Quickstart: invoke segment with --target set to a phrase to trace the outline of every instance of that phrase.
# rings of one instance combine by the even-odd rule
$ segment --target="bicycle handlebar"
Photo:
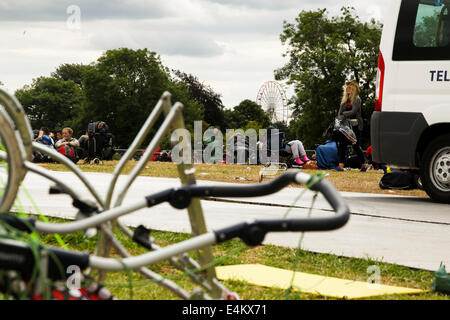
[[[33,231],[35,227],[35,219],[31,218],[27,219],[17,217],[17,216],[5,213],[0,213],[0,220],[4,223],[20,231],[28,233],[34,232]]]
[[[321,180],[317,182],[313,182],[309,176],[303,173],[298,173],[294,175],[290,174],[286,174],[286,183],[291,179],[295,182],[308,184],[313,183],[310,189],[322,193],[325,198],[330,204],[336,213],[334,217],[319,218],[285,219],[259,220],[249,223],[243,223],[216,231],[215,232],[218,243],[226,241],[236,237],[240,238],[248,245],[253,246],[261,244],[268,232],[288,232],[321,231],[327,231],[337,229],[345,225],[349,219],[350,213],[349,208],[345,201],[339,194],[331,183],[326,180]]]
[[[112,271],[122,271],[125,263],[129,269],[134,269],[164,260],[173,256],[209,245],[220,243],[238,237],[248,245],[253,246],[261,244],[268,232],[278,232],[325,231],[337,229],[346,224],[350,216],[349,207],[331,183],[325,180],[314,181],[315,177],[296,170],[291,170],[272,181],[257,185],[235,186],[215,186],[211,187],[190,185],[175,189],[169,189],[147,197],[143,202],[124,208],[115,208],[82,220],[63,224],[50,224],[36,221],[36,230],[43,232],[51,230],[61,233],[66,233],[83,230],[146,206],[150,207],[166,201],[176,208],[187,208],[194,197],[250,197],[261,196],[277,192],[291,183],[306,184],[311,190],[321,192],[337,214],[333,217],[319,218],[285,219],[259,220],[242,223],[207,233],[162,249],[135,257],[125,258],[120,262],[114,259],[91,256],[89,265],[93,268]]]
[[[82,270],[86,269],[89,265],[89,261],[90,257],[88,253],[83,253],[72,251],[68,251],[57,248],[48,247],[46,248],[41,247],[37,248],[39,256],[37,258],[30,246],[20,241],[8,239],[0,239],[0,269],[7,270],[13,270],[19,272],[23,278],[27,279],[31,276],[35,270],[36,260],[40,258],[40,254],[45,250],[48,254],[48,267],[46,271],[47,277],[53,280],[60,280],[66,278],[68,267],[73,266],[77,266]]]
[[[186,186],[172,192],[167,191],[147,198],[151,203],[167,201],[180,207],[188,205],[191,196],[234,196],[245,197],[258,196],[275,192],[293,182],[301,184],[307,184],[312,190],[321,192],[336,212],[336,216],[325,218],[303,219],[258,220],[251,223],[242,223],[208,233],[203,234],[182,242],[174,244],[157,251],[147,253],[137,257],[125,258],[121,262],[111,259],[94,256],[90,257],[90,266],[95,269],[111,271],[118,271],[123,270],[123,264],[132,269],[159,262],[169,258],[192,250],[219,243],[238,237],[247,244],[253,246],[261,244],[267,232],[278,231],[284,232],[291,231],[321,231],[337,229],[346,224],[350,214],[348,206],[333,186],[327,180],[313,181],[314,177],[298,171],[288,171],[287,173],[268,183],[251,186],[227,187],[208,187]]]
[[[326,180],[313,181],[314,178],[304,173],[293,170],[287,172],[270,182],[262,184],[239,186],[185,186],[179,189],[171,191],[165,191],[155,195],[146,198],[150,205],[164,201],[168,201],[173,207],[182,209],[187,207],[193,197],[251,197],[262,196],[274,193],[292,183],[311,185],[311,190],[320,192],[330,204],[336,213],[336,216],[327,218],[293,219],[259,220],[252,223],[244,223],[217,231],[216,232],[219,242],[228,240],[238,236],[245,242],[250,245],[255,245],[260,244],[260,238],[263,238],[267,232],[308,231],[321,231],[337,229],[344,225],[349,220],[349,209],[346,203],[336,190],[332,184]],[[251,236],[254,232],[255,236]]]
[[[71,233],[91,228],[129,213],[147,207],[151,207],[164,202],[169,202],[174,208],[181,209],[189,208],[192,198],[199,197],[221,196],[222,197],[247,197],[262,196],[273,193],[292,183],[303,184],[312,184],[311,190],[322,192],[342,220],[342,224],[346,222],[342,217],[345,216],[344,207],[348,211],[345,203],[340,197],[332,185],[321,183],[311,183],[310,180],[314,178],[297,170],[289,170],[289,171],[269,182],[254,185],[236,186],[205,186],[187,185],[177,189],[168,189],[146,197],[141,201],[136,201],[134,204],[115,208],[108,210],[85,219],[67,223],[45,223],[38,221],[36,223],[36,231],[46,233]]]

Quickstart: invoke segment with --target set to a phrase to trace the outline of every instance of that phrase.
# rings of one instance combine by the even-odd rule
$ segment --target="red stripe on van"
[[[382,107],[383,89],[384,85],[385,67],[384,59],[382,54],[380,50],[379,56],[378,62],[378,66],[377,83],[375,106],[375,111],[382,111]]]

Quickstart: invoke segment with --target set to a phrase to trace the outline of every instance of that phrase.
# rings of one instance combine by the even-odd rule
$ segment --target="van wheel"
[[[435,139],[429,144],[424,153],[422,165],[420,169],[420,175],[422,184],[424,189],[431,199],[438,202],[450,203],[450,134],[446,134]]]

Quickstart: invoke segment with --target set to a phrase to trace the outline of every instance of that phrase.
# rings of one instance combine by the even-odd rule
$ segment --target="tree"
[[[82,86],[83,78],[83,73],[90,68],[89,66],[81,64],[62,64],[57,68],[55,72],[51,73],[51,76],[56,79],[68,81],[69,80],[71,80],[81,87]]]
[[[71,126],[74,130],[74,137],[85,133],[89,122],[101,120],[105,121],[116,138],[117,146],[127,149],[164,92],[168,91],[172,94],[171,99],[173,103],[180,102],[184,105],[182,110],[187,130],[193,131],[194,121],[203,119],[203,105],[191,98],[190,93],[185,83],[171,81],[169,69],[162,65],[160,58],[157,54],[146,49],[136,50],[122,48],[115,50],[108,50],[96,61],[88,65],[76,64],[62,64],[50,76],[34,79],[32,84],[16,91],[16,96],[22,103],[34,127],[45,126],[52,128],[64,126]],[[148,143],[163,120],[160,118],[144,143]]]
[[[177,70],[172,70],[175,77],[174,81],[177,83],[184,84],[187,86],[191,98],[203,105],[204,111],[204,121],[209,125],[221,128],[222,130],[226,129],[224,119],[224,106],[221,99],[221,95],[214,92],[212,88],[200,82],[198,78],[193,75],[184,73],[184,72]]]
[[[246,131],[250,129],[254,129],[258,134],[260,129],[267,129],[264,127],[256,121],[249,121],[243,128],[243,130]]]
[[[115,50],[107,50],[96,62],[83,71],[83,87],[86,98],[86,102],[79,111],[80,116],[75,126],[80,129],[85,129],[89,121],[104,120],[109,124],[111,131],[115,134],[118,145],[126,148],[132,141],[164,92],[169,91],[172,95],[172,101],[179,101],[184,104],[183,113],[188,129],[193,128],[193,120],[202,120],[203,112],[202,106],[190,98],[187,88],[170,80],[168,69],[162,65],[160,58],[157,54],[146,49],[136,50],[123,48]]]
[[[224,120],[226,128],[227,129],[236,129],[240,127],[240,124],[245,123],[245,120],[243,115],[239,114],[232,109],[225,109],[224,112]]]
[[[247,99],[243,101],[232,110],[225,110],[225,121],[228,128],[233,129],[244,128],[251,122],[256,122],[252,124],[253,128],[256,124],[263,128],[267,128],[270,124],[270,119],[267,113],[255,102]]]
[[[32,84],[16,91],[15,95],[23,106],[25,111],[29,118],[33,128],[38,129],[43,126],[47,127],[51,130],[56,129],[60,129],[66,126],[72,126],[72,119],[74,115],[74,111],[80,107],[83,100],[83,94],[79,87],[72,81],[59,80],[51,77],[40,77],[33,80]]]
[[[363,117],[366,121],[365,129],[363,133],[363,143],[369,139],[368,120],[373,110],[377,62],[382,25],[373,19],[369,22],[362,22],[351,7],[342,7],[341,15],[329,18],[326,9],[320,9],[316,11],[302,11],[293,23],[284,22],[283,32],[280,37],[282,43],[289,47],[284,55],[289,57],[289,63],[274,72],[277,80],[287,80],[289,84],[293,84],[296,95],[290,100],[296,105],[293,115],[296,122],[292,124],[296,129],[296,137],[310,147],[323,142],[322,134],[337,114],[343,91],[343,86],[346,80],[354,79],[361,84],[361,98],[363,102]]]
[[[3,86],[4,85],[3,82],[0,81],[0,86]]]

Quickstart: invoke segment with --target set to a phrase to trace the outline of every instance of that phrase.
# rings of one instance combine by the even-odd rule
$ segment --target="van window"
[[[450,60],[450,0],[403,0],[401,4],[398,20],[394,45],[393,60]]]
[[[415,46],[420,47],[444,47],[449,44],[450,26],[450,22],[449,7],[445,5],[437,6],[433,6],[425,4],[419,4],[416,18],[413,41]]]

